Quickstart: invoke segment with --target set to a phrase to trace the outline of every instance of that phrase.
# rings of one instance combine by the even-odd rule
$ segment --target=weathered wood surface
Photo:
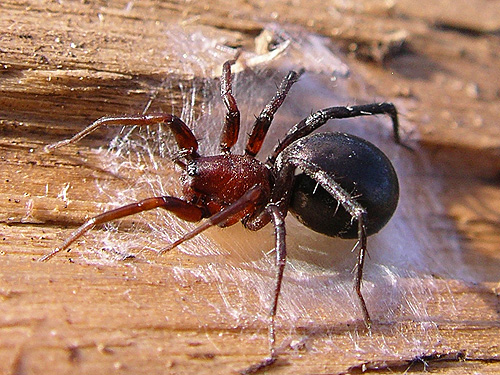
[[[327,7],[321,1],[293,2],[286,6],[271,2],[53,2],[41,1],[4,1],[0,6],[0,124],[0,203],[0,245],[0,372],[5,374],[52,373],[230,373],[262,359],[267,349],[265,307],[259,308],[259,296],[245,290],[241,317],[233,318],[222,299],[245,288],[243,281],[230,283],[223,294],[210,278],[196,275],[200,260],[179,251],[160,258],[147,253],[133,261],[85,261],[75,255],[76,265],[65,254],[43,265],[34,260],[60,243],[63,228],[72,228],[99,211],[111,198],[96,186],[94,179],[111,185],[116,192],[127,188],[131,182],[101,168],[103,163],[87,146],[103,145],[95,137],[50,155],[39,152],[43,145],[68,136],[104,114],[140,113],[154,92],[153,110],[181,111],[181,94],[175,88],[162,86],[165,76],[188,85],[201,77],[187,69],[181,56],[168,33],[175,24],[194,32],[200,28],[230,45],[250,49],[255,38],[268,22],[297,25],[332,38],[345,51],[347,61],[376,97],[396,101],[406,108],[402,119],[418,129],[432,165],[411,180],[425,185],[440,176],[440,191],[424,191],[442,202],[445,212],[429,207],[429,223],[436,223],[435,232],[450,230],[439,226],[441,219],[450,220],[458,234],[464,263],[479,276],[475,282],[443,278],[407,279],[413,300],[425,302],[426,317],[392,314],[388,321],[378,312],[372,336],[365,334],[360,321],[318,313],[310,320],[280,321],[279,339],[289,343],[277,365],[268,373],[325,374],[368,371],[426,371],[449,374],[500,372],[499,274],[500,260],[500,165],[499,96],[500,78],[499,7],[492,1],[438,2],[426,2],[396,1],[390,6],[372,0]],[[225,242],[231,244],[231,236],[245,236],[239,228],[229,230]],[[441,12],[445,9],[468,9],[462,12]],[[96,243],[104,238],[96,233]]]

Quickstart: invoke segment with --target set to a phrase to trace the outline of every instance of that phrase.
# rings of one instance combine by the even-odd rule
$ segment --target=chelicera
[[[332,107],[317,111],[293,126],[264,163],[256,159],[275,114],[300,74],[292,71],[284,78],[276,93],[255,120],[243,155],[231,154],[231,148],[237,141],[240,125],[240,113],[232,92],[231,66],[235,61],[227,61],[223,66],[221,82],[221,94],[226,110],[220,143],[220,154],[212,156],[198,155],[198,143],[192,132],[181,119],[171,114],[159,114],[101,118],[73,137],[46,147],[51,150],[77,141],[101,126],[110,126],[166,124],[174,134],[180,153],[175,161],[182,169],[181,181],[183,188],[183,198],[168,196],[153,197],[105,212],[90,219],[77,229],[56,249],[40,259],[44,261],[65,250],[86,232],[98,225],[130,215],[157,208],[164,208],[185,221],[196,222],[206,219],[203,223],[162,250],[161,254],[192,238],[211,226],[227,227],[241,221],[248,230],[257,231],[271,222],[275,230],[276,273],[273,296],[269,316],[270,357],[247,371],[250,372],[271,364],[276,358],[274,323],[286,260],[285,218],[289,210],[301,223],[315,231],[334,237],[358,239],[354,249],[359,250],[355,278],[355,288],[366,325],[370,326],[370,316],[361,291],[363,267],[367,250],[367,237],[379,231],[390,219],[397,206],[399,194],[398,179],[391,162],[377,147],[367,141],[352,135],[341,133],[312,133],[330,120],[384,114],[389,115],[392,120],[395,142],[399,143],[397,108],[392,103],[379,103],[342,107]]]

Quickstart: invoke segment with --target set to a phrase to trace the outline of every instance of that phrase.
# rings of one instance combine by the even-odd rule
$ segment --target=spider
[[[268,326],[270,354],[264,361],[246,370],[245,373],[253,372],[273,363],[277,357],[275,327],[275,319],[286,260],[285,217],[290,210],[302,224],[317,232],[330,236],[357,240],[353,250],[359,249],[355,275],[355,289],[366,326],[370,328],[371,320],[361,289],[364,262],[367,251],[367,237],[383,228],[395,211],[399,196],[398,178],[390,161],[377,147],[365,140],[352,135],[336,132],[312,133],[330,120],[382,114],[389,115],[392,121],[395,142],[400,143],[397,111],[393,103],[378,103],[341,107],[331,107],[317,111],[293,126],[264,162],[256,159],[275,114],[282,104],[292,86],[303,72],[290,71],[282,81],[276,93],[255,120],[243,155],[231,154],[231,148],[237,141],[240,125],[240,113],[232,91],[232,78],[231,67],[235,60],[224,62],[221,80],[221,94],[226,110],[220,143],[220,155],[202,156],[198,153],[198,143],[192,132],[181,119],[172,114],[156,114],[101,118],[71,138],[46,146],[47,151],[78,141],[99,127],[108,126],[166,124],[173,133],[180,152],[174,162],[182,168],[181,180],[184,197],[161,196],[153,197],[105,212],[90,219],[69,235],[61,245],[40,259],[44,261],[65,250],[85,233],[100,224],[156,208],[166,209],[183,220],[194,222],[206,219],[203,223],[159,252],[163,254],[212,226],[228,227],[240,221],[248,230],[257,231],[272,221],[275,237],[276,273]]]

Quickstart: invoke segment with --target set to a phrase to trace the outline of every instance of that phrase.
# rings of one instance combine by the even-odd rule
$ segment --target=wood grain
[[[284,343],[283,354],[269,373],[318,374],[405,371],[453,374],[500,372],[499,323],[500,164],[499,99],[500,44],[494,14],[500,11],[490,2],[477,0],[473,13],[488,3],[487,17],[472,13],[473,25],[452,16],[443,17],[424,5],[415,10],[408,2],[397,1],[391,6],[365,0],[350,6],[324,8],[324,2],[312,1],[283,5],[278,2],[89,2],[11,1],[0,4],[0,124],[0,201],[2,205],[0,212],[0,372],[5,374],[58,373],[161,373],[184,374],[233,373],[262,359],[267,353],[266,309],[258,290],[245,290],[244,279],[198,275],[201,260],[180,251],[158,258],[147,252],[129,261],[90,259],[64,254],[43,265],[35,260],[55,247],[70,229],[105,208],[111,197],[99,187],[106,183],[118,192],[126,190],[135,176],[124,178],[102,167],[102,156],[93,150],[102,144],[102,133],[52,154],[41,153],[42,146],[70,135],[103,115],[141,112],[154,93],[153,110],[182,111],[182,94],[178,84],[199,85],[217,75],[188,70],[178,51],[189,54],[190,44],[169,38],[171,28],[182,27],[189,36],[201,30],[226,44],[249,50],[263,27],[271,22],[297,26],[330,37],[345,54],[346,60],[369,92],[402,105],[404,123],[414,125],[421,136],[420,149],[431,165],[407,180],[428,187],[439,177],[439,191],[424,191],[442,202],[444,212],[429,206],[429,223],[437,237],[447,231],[458,233],[463,262],[479,276],[474,280],[415,275],[397,283],[416,300],[425,304],[426,315],[393,312],[388,320],[379,308],[373,332],[368,336],[357,316],[346,319],[331,312],[287,321],[286,303],[280,312],[278,340]],[[139,224],[156,217],[152,214],[141,221],[126,221],[122,229],[134,227],[139,238],[149,229]],[[226,242],[244,233],[238,228],[228,230]],[[224,300],[243,293],[242,306]],[[105,240],[101,230],[88,243]],[[220,270],[240,274],[229,265],[220,265]],[[177,84],[164,86],[165,76]],[[260,233],[248,241],[264,241]],[[240,306],[235,316],[230,313],[234,304]],[[446,220],[452,228],[439,226]]]

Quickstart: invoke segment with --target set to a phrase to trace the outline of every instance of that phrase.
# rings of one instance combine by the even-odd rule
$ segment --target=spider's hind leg
[[[286,263],[286,242],[285,219],[286,213],[283,213],[277,204],[270,204],[266,207],[265,214],[269,215],[270,219],[273,223],[275,231],[276,273],[274,289],[272,303],[269,312],[269,324],[268,328],[270,353],[268,357],[239,372],[242,375],[252,374],[260,371],[274,364],[278,357],[276,346],[275,319],[276,316],[283,277],[283,274]],[[260,222],[257,220],[255,224],[260,228]]]
[[[281,159],[281,163],[271,201],[279,205],[281,213],[288,209],[290,202],[290,192],[293,182],[295,169],[298,168],[315,181],[333,197],[346,211],[358,225],[358,241],[353,249],[359,249],[356,268],[355,285],[355,289],[360,305],[362,311],[365,324],[369,328],[371,324],[371,319],[361,289],[364,262],[367,252],[367,212],[365,208],[343,188],[329,174],[313,163],[303,159],[288,156]]]
[[[272,166],[276,160],[279,154],[288,146],[297,140],[310,134],[325,124],[332,119],[343,119],[364,116],[368,116],[384,114],[391,118],[393,127],[393,135],[395,143],[401,144],[399,132],[399,123],[397,110],[393,103],[382,102],[384,103],[376,103],[352,106],[344,106],[325,108],[314,113],[299,122],[290,129],[282,141],[279,142],[272,153],[268,158],[266,164]]]

